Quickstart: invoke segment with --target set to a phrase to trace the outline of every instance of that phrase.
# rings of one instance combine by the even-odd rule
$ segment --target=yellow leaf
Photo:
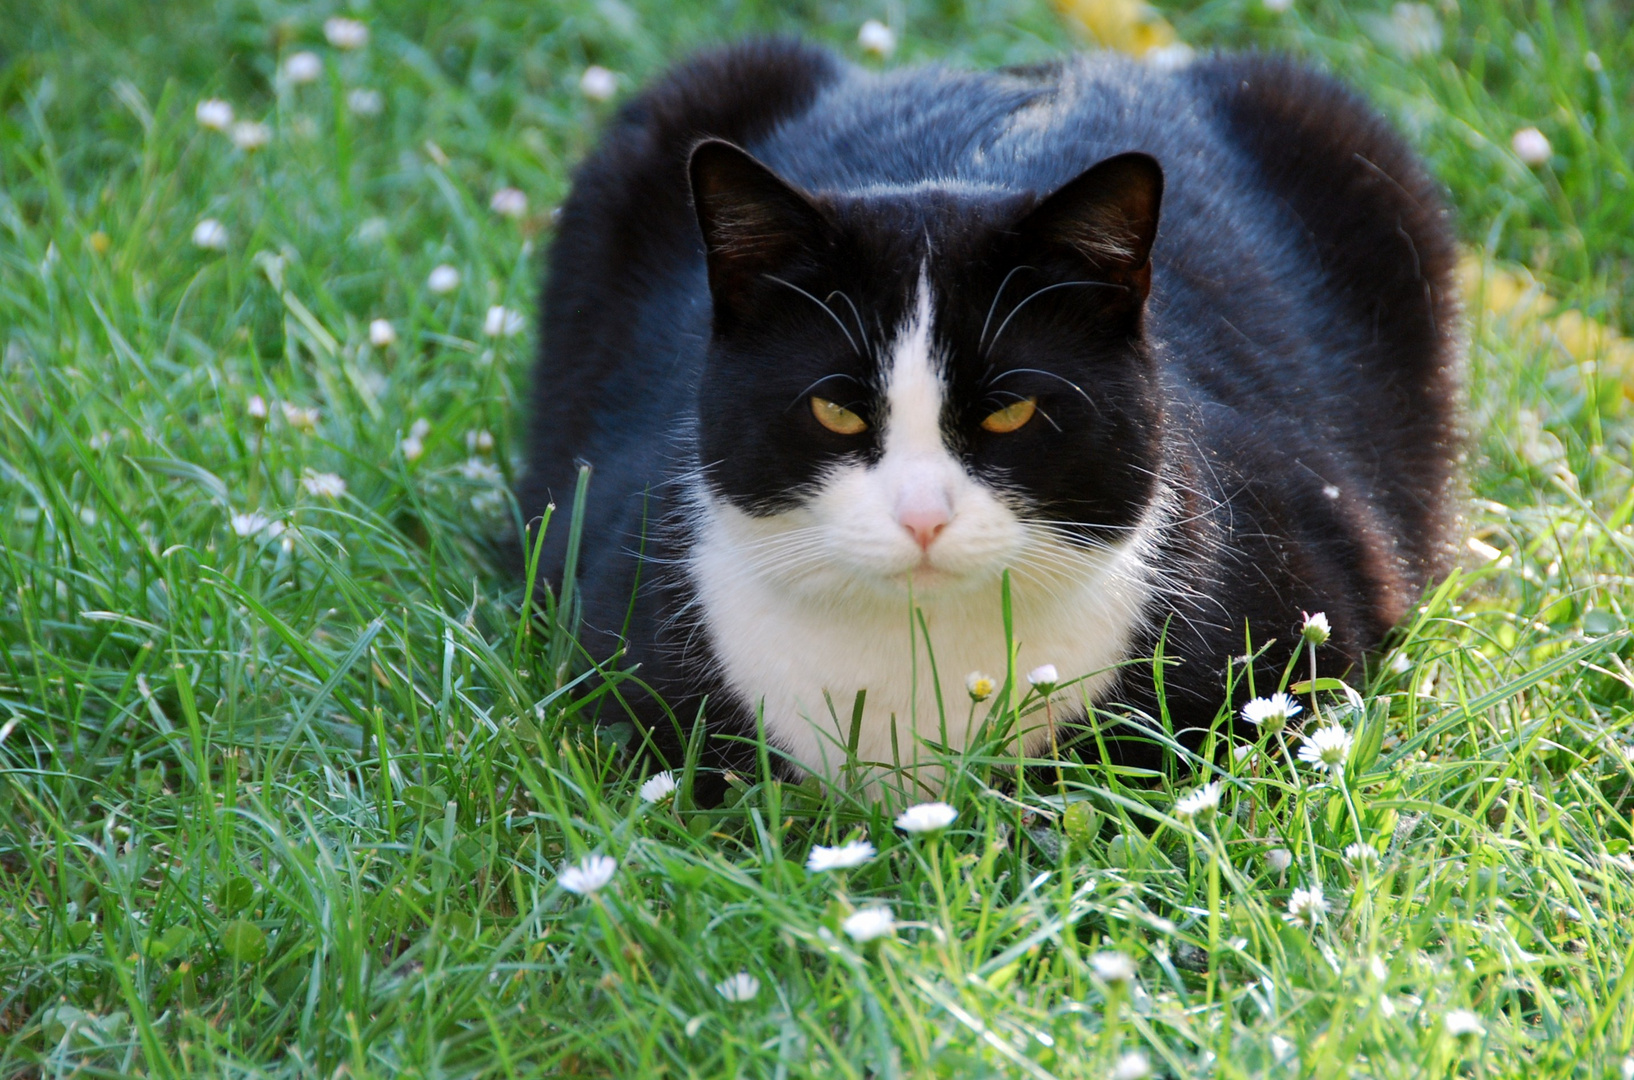
[[[1154,49],[1174,44],[1178,38],[1172,26],[1150,5],[1139,0],[1056,0],[1056,5],[1063,17],[1079,26],[1104,47],[1140,56]]]

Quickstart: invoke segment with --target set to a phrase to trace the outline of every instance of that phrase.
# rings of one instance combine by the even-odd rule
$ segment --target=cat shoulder
[[[1191,66],[1191,75],[1215,104],[1229,139],[1255,162],[1267,187],[1298,215],[1334,284],[1353,301],[1372,308],[1362,314],[1369,322],[1384,321],[1383,331],[1408,351],[1447,362],[1457,335],[1456,245],[1448,206],[1440,188],[1399,132],[1355,91],[1333,77],[1293,59],[1251,53],[1208,57]]]

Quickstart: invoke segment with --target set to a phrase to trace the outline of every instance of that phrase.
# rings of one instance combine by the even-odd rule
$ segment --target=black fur
[[[629,636],[630,656],[686,723],[708,693],[711,730],[744,732],[752,712],[713,682],[707,641],[689,635],[686,583],[676,569],[689,537],[672,519],[682,479],[705,463],[713,490],[751,513],[772,513],[798,500],[828,460],[877,453],[869,438],[829,434],[799,404],[819,379],[826,395],[866,416],[878,403],[878,377],[867,350],[899,323],[927,249],[935,294],[962,302],[938,317],[954,391],[947,438],[972,470],[1042,517],[1075,523],[1088,543],[1113,537],[1139,519],[1160,474],[1184,497],[1184,509],[1163,540],[1167,565],[1182,572],[1136,648],[1149,656],[1164,634],[1166,710],[1176,729],[1207,727],[1223,700],[1225,659],[1275,637],[1264,671],[1279,670],[1295,643],[1301,611],[1325,611],[1334,626],[1321,668],[1337,675],[1375,647],[1449,560],[1459,450],[1460,315],[1453,280],[1455,251],[1439,190],[1393,130],[1343,85],[1295,63],[1257,56],[1214,56],[1167,74],[1112,55],[994,74],[929,67],[882,76],[851,70],[825,52],[789,42],[759,42],[708,54],[678,68],[627,104],[577,176],[551,252],[522,505],[529,518],[570,497],[577,462],[594,465],[580,576],[589,649],[606,654],[625,621],[642,546],[648,555]],[[977,426],[986,411],[1034,395],[1049,422],[993,437]],[[1129,668],[1109,699],[1158,715],[1150,667]],[[682,735],[653,702],[630,701],[664,753],[674,755]],[[552,528],[543,567],[560,568],[566,528]],[[1133,739],[1113,747],[1125,760],[1152,761],[1151,744]],[[837,322],[812,297],[846,293]],[[1019,366],[1050,373],[991,378]]]

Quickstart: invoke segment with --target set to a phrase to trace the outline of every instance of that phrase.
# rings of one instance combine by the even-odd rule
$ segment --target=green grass
[[[236,0],[150,4],[20,2],[0,6],[0,1076],[1102,1076],[1138,1047],[1161,1075],[1616,1076],[1634,1038],[1634,755],[1630,424],[1618,386],[1543,323],[1471,305],[1471,533],[1491,546],[1431,597],[1371,675],[1360,711],[1323,697],[1359,740],[1343,787],[1275,754],[1232,766],[1219,814],[1194,828],[1171,813],[1196,778],[1118,776],[1074,764],[1019,783],[998,752],[953,763],[951,829],[914,839],[892,829],[889,806],[745,776],[720,811],[641,803],[637,767],[570,689],[572,641],[522,617],[519,586],[486,545],[507,528],[529,338],[484,335],[490,305],[530,312],[549,212],[607,110],[576,91],[586,63],[612,67],[626,91],[693,46],[762,28],[796,29],[850,50],[862,19],[894,12],[904,62],[947,55],[975,65],[1039,60],[1074,44],[1050,9],[1029,0],[735,3],[710,12],[645,0],[365,4],[369,48],[342,54],[323,43],[324,3]],[[1620,0],[1448,0],[1432,10],[1441,46],[1405,57],[1388,44],[1389,4],[1309,4],[1277,16],[1253,0],[1213,0],[1164,9],[1189,43],[1283,48],[1322,59],[1360,84],[1408,130],[1451,190],[1471,250],[1528,265],[1566,306],[1632,326],[1634,31]],[[193,119],[207,95],[272,126],[271,144],[249,155]],[[595,851],[619,862],[610,886],[587,899],[559,888],[559,867]],[[808,850],[866,836],[880,853],[859,870],[808,874]],[[838,928],[852,909],[890,907],[897,933],[860,946]],[[1291,890],[1319,883],[1332,909],[1313,931],[1283,919]],[[1536,124],[1557,150],[1547,167],[1525,168],[1507,148],[1516,128]],[[277,86],[279,59],[307,46],[325,59],[316,85]],[[1137,961],[1135,983],[1106,983],[1091,958],[1112,949]],[[281,536],[236,536],[230,515],[256,509],[287,526]],[[489,212],[491,192],[513,184],[532,199],[520,223]],[[714,985],[742,970],[760,980],[752,1000],[728,1003]],[[198,250],[189,237],[206,216],[226,226],[225,251]],[[378,117],[348,112],[351,87],[381,92]],[[424,284],[441,262],[462,274],[444,297]],[[416,418],[429,423],[417,461],[399,448]],[[1455,1037],[1445,1017],[1471,1009],[1483,1032]],[[341,497],[311,494],[302,479],[343,476]],[[1360,840],[1380,859],[1353,871],[1342,851]],[[369,346],[373,318],[393,321],[397,343]]]

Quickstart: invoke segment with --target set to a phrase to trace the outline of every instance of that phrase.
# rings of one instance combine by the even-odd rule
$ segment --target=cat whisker
[[[1108,288],[1128,291],[1126,286],[1108,282],[1086,280],[1056,283],[1039,289],[1026,297],[1012,309],[995,333],[991,344],[989,344],[984,355],[990,355],[1007,327],[1016,314],[1032,300],[1041,295],[1062,288],[1080,286]]]
[[[1002,296],[1012,277],[1023,269],[1036,269],[1026,265],[1018,265],[1008,272],[995,293],[986,316],[978,341],[977,347],[980,351],[986,339],[988,329],[997,304]]]
[[[854,353],[860,358],[865,358],[864,354],[844,324],[829,306],[809,292],[800,287],[774,275],[766,274],[766,278],[790,289],[809,299],[826,313],[846,338]]]

